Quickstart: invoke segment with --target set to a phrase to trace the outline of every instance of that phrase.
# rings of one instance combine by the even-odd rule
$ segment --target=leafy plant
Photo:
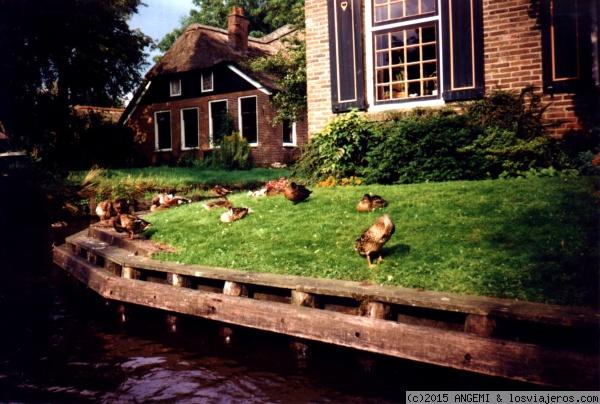
[[[220,143],[220,147],[218,151],[219,161],[220,165],[225,168],[231,170],[246,170],[253,167],[252,160],[251,149],[246,139],[241,137],[239,133],[235,132],[230,135],[223,137]]]
[[[369,139],[373,137],[372,126],[366,116],[359,114],[358,110],[352,109],[349,113],[335,117],[325,128],[323,132],[313,135],[303,150],[303,154],[295,166],[293,175],[317,182],[331,176],[338,179],[355,175],[360,167],[367,164],[366,155],[369,145]]]

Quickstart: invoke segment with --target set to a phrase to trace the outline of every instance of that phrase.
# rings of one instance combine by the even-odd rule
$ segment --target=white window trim
[[[197,107],[191,107],[189,108],[184,108],[180,110],[180,116],[181,138],[181,149],[184,150],[194,150],[199,149],[199,145],[195,147],[185,147],[186,140],[185,135],[185,130],[184,111],[189,110],[196,110],[196,115],[198,123],[197,122],[198,132],[196,135],[199,137],[199,125],[200,121],[199,114],[199,108]],[[199,144],[199,139],[198,138],[198,142]]]
[[[173,142],[172,141],[172,130],[171,111],[169,110],[161,110],[159,111],[155,111],[154,114],[154,128],[155,146],[155,150],[156,152],[165,151],[171,151],[172,149]],[[158,122],[157,115],[160,113],[168,113],[169,115],[169,123],[170,121],[169,130],[170,141],[171,147],[169,148],[163,149],[159,149]]]
[[[212,92],[214,89],[214,75],[212,70],[211,69],[210,73],[206,72],[207,73],[203,72],[201,74],[201,92]],[[205,74],[211,74],[210,75],[210,84],[211,84],[210,88],[205,88],[204,85],[204,80]]]
[[[297,127],[296,122],[292,122],[291,124],[292,136],[292,142],[283,142],[283,146],[297,146]],[[283,127],[282,125],[282,129],[283,131]]]
[[[177,96],[181,96],[182,92],[181,79],[171,79],[169,83],[170,95],[172,97]],[[178,82],[178,86],[179,92],[177,93],[176,94],[173,90],[173,83],[177,81]]]
[[[259,113],[258,106],[258,97],[255,95],[251,96],[238,97],[238,125],[241,138],[246,138],[242,132],[242,111],[241,100],[243,99],[254,98],[256,101],[256,127],[257,141],[252,143],[248,142],[251,147],[257,147],[259,144],[259,137],[258,114]]]
[[[212,109],[212,104],[214,103],[221,102],[225,102],[227,111],[229,111],[229,103],[228,99],[219,99],[217,100],[213,100],[208,102],[208,109],[209,131],[209,146],[212,150],[213,149],[221,147],[219,145],[215,145],[213,141],[213,130]]]
[[[404,23],[394,23],[375,27],[372,22],[373,18],[372,8],[374,0],[365,0],[365,32],[367,40],[365,42],[366,66],[366,94],[368,109],[369,112],[380,112],[392,109],[408,109],[418,107],[435,107],[444,106],[445,103],[441,96],[443,92],[443,76],[442,55],[444,54],[443,43],[441,36],[442,28],[442,19],[440,15],[441,5],[441,0],[437,1],[438,16],[410,20],[410,22]],[[438,99],[432,100],[426,100],[404,101],[396,103],[375,104],[375,89],[374,64],[373,33],[384,30],[410,25],[418,24],[427,22],[437,22],[439,27],[438,40],[439,54],[438,67]]]

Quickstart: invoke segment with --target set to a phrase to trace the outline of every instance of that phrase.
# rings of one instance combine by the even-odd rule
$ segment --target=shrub
[[[338,179],[355,175],[359,168],[366,166],[367,162],[365,158],[369,144],[369,139],[373,137],[372,125],[365,116],[359,114],[355,108],[347,114],[338,116],[328,123],[323,132],[314,135],[304,147],[302,156],[295,165],[293,175],[298,177],[317,182],[331,176]]]
[[[224,136],[220,142],[220,148],[218,154],[218,159],[219,163],[223,168],[231,170],[246,170],[251,169],[253,165],[252,162],[251,149],[246,139],[242,138],[239,133],[234,133],[228,136]]]
[[[466,155],[459,150],[471,143],[478,135],[476,129],[470,126],[467,118],[448,109],[426,111],[417,109],[406,113],[394,121],[380,123],[377,133],[381,139],[367,154],[368,166],[360,171],[367,182],[388,183],[410,183],[428,181],[443,181],[463,179],[476,179],[482,176],[480,168],[481,162],[479,158]]]

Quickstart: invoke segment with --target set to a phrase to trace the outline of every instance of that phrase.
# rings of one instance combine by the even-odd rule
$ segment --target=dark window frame
[[[155,151],[168,151],[172,150],[172,133],[171,114],[171,110],[163,110],[159,111],[155,111],[154,115],[155,123]],[[162,131],[166,128],[168,128],[168,136],[169,140],[168,143],[168,147],[163,147],[168,142],[164,142],[164,135],[167,135]],[[164,115],[168,116],[168,124],[162,124],[161,120],[158,115]]]
[[[199,116],[199,107],[181,108],[181,146],[183,150],[198,149],[199,147],[199,142],[200,130],[199,125],[200,121]],[[195,117],[196,121],[195,126],[195,133],[189,133],[188,122],[185,116],[186,112],[190,111],[195,111]],[[189,140],[190,140],[188,134],[192,134],[195,141],[195,145],[188,146]]]

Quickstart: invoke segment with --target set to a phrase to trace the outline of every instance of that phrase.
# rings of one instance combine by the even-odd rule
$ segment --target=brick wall
[[[234,120],[234,126],[238,128],[238,97],[257,95],[258,146],[252,148],[252,153],[254,164],[260,167],[267,167],[274,163],[285,163],[300,152],[296,147],[282,146],[282,131],[281,124],[273,126],[272,122],[276,115],[270,104],[270,96],[257,90],[250,92],[242,92],[216,96],[147,105],[138,105],[127,124],[135,131],[135,140],[138,146],[142,163],[155,165],[168,164],[175,164],[185,156],[203,159],[209,152],[209,135],[208,105],[209,101],[227,99],[230,114]],[[200,146],[199,150],[181,150],[181,109],[198,107],[199,117]],[[158,111],[171,111],[172,150],[168,151],[155,151],[155,139],[154,114]],[[297,144],[304,144],[308,137],[307,122],[297,123]]]
[[[327,2],[320,0],[306,0],[305,2],[307,73],[308,129],[309,135],[321,131],[328,119],[332,117],[331,96],[331,89],[329,54],[328,19]]]
[[[486,93],[498,86],[503,89],[516,90],[531,84],[536,85],[541,92],[542,80],[541,33],[537,18],[537,10],[533,9],[532,0],[484,0],[484,60]],[[333,115],[331,111],[330,78],[327,2],[319,0],[306,0],[305,5],[306,25],[309,135],[321,131],[327,122]],[[552,131],[552,135],[558,136],[582,128],[576,101],[573,94],[557,94],[552,98],[548,95],[543,98],[543,102],[552,102],[544,117],[549,120],[563,123]]]

